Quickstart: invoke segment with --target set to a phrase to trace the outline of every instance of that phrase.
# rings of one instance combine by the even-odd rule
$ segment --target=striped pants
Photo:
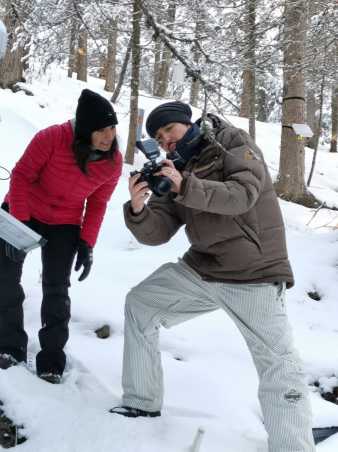
[[[210,282],[203,281],[200,276],[182,261],[163,265],[128,293],[125,308],[125,329],[122,386],[123,384],[123,405],[150,411],[156,411],[161,409],[163,398],[163,379],[160,353],[158,349],[159,329],[161,325],[168,328],[202,314],[221,308],[232,318],[242,334],[252,355],[259,377],[259,398],[264,418],[264,425],[268,434],[269,452],[315,452],[312,434],[312,423],[310,406],[299,359],[293,347],[293,340],[284,305],[285,293],[284,285],[264,284],[237,284]]]

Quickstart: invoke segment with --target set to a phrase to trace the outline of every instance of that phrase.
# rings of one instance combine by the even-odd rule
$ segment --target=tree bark
[[[332,85],[331,110],[331,135],[330,152],[338,152],[337,147],[338,125],[338,71],[336,70],[335,74],[335,78]],[[337,66],[338,62],[338,39],[336,39],[335,48],[334,60]]]
[[[117,22],[114,18],[111,21],[108,39],[107,59],[106,64],[106,81],[104,89],[107,91],[113,91],[115,87],[116,81],[116,64],[117,42]]]
[[[138,108],[139,86],[140,63],[141,59],[140,36],[141,32],[140,23],[142,15],[141,11],[140,2],[139,0],[133,0],[133,17],[132,22],[133,26],[132,37],[132,59],[131,82],[130,109],[130,113],[129,132],[127,148],[125,155],[125,162],[132,165],[134,162],[134,157],[136,138],[136,134],[138,122]]]
[[[193,106],[198,107],[198,102],[200,91],[200,81],[197,79],[192,79],[191,83],[190,96],[190,104]]]
[[[321,134],[322,123],[323,109],[324,98],[325,80],[325,73],[322,77],[320,93],[320,105],[319,107],[320,109],[318,121],[318,126],[316,132],[316,137],[313,156],[312,163],[307,183],[307,186],[310,186],[315,166],[318,149],[320,136]]]
[[[332,86],[332,97],[331,112],[332,112],[331,116],[332,116],[331,120],[332,124],[331,129],[331,135],[330,152],[338,152],[337,147],[338,125],[338,83]]]
[[[258,121],[267,122],[268,118],[267,109],[267,97],[265,87],[260,85],[258,89],[257,96],[257,119]],[[262,83],[262,82],[263,81],[259,82]]]
[[[100,53],[99,58],[99,70],[98,77],[103,80],[106,80],[107,72],[107,55],[103,54],[105,53]]]
[[[86,82],[87,80],[87,33],[83,28],[79,33],[78,47],[77,54],[77,80],[80,80]]]
[[[159,74],[157,87],[155,92],[155,96],[161,97],[165,97],[167,93],[169,78],[169,72],[172,56],[171,50],[167,46],[163,46],[162,55]],[[168,18],[168,28],[172,29],[175,21],[176,5],[174,1],[170,1],[168,8],[167,14]]]
[[[111,103],[115,103],[120,93],[123,83],[127,69],[130,57],[131,50],[132,46],[132,39],[130,39],[128,43],[126,53],[123,62],[119,77],[119,79],[111,99]]]
[[[285,5],[284,64],[283,73],[284,89],[282,113],[282,129],[280,159],[279,175],[275,187],[277,192],[282,198],[296,202],[302,202],[307,195],[304,178],[305,170],[304,145],[303,141],[298,138],[292,127],[292,123],[299,123],[304,124],[305,120],[305,99],[304,74],[303,70],[305,49],[306,0],[288,0]]]
[[[72,79],[72,75],[76,70],[76,51],[78,36],[78,32],[79,26],[77,18],[73,17],[71,20],[71,29],[70,34],[69,49],[68,70],[68,77]]]
[[[161,40],[157,37],[156,36],[155,41],[154,57],[153,78],[153,90],[152,90],[154,97],[156,94],[156,92],[158,84],[160,71],[161,53],[162,45]]]
[[[315,94],[313,89],[309,89],[307,93],[306,100],[306,115],[307,123],[311,129],[314,135],[309,139],[307,141],[306,145],[311,148],[315,149],[316,134],[318,129],[318,119],[316,116],[316,114],[318,107]]]
[[[240,116],[243,117],[249,118],[249,134],[255,141],[255,108],[256,98],[255,94],[256,76],[255,74],[256,70],[256,57],[255,53],[256,49],[256,0],[247,0],[245,7],[246,8],[244,30],[245,28],[247,50],[244,58],[245,60],[245,68],[242,75],[243,81],[243,86],[241,99]]]
[[[200,80],[192,78],[190,90],[190,104],[198,108],[198,102],[200,90]],[[195,25],[195,39],[198,40],[200,39],[205,21],[200,19],[204,19],[202,9],[197,5],[198,10],[197,13],[197,17]],[[196,67],[199,65],[201,57],[200,53],[196,47],[193,50],[193,60]]]
[[[13,86],[16,83],[24,80],[23,73],[24,75],[24,64],[22,60],[27,53],[23,46],[16,46],[17,32],[20,22],[15,9],[9,1],[6,5],[4,20],[4,23],[7,29],[8,35],[7,49],[5,55],[0,64],[0,87],[5,88]],[[15,46],[15,50],[12,49]]]

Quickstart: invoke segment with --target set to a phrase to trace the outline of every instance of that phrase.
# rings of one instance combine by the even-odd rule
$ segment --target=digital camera
[[[152,139],[146,139],[148,140],[137,141],[136,144],[137,148],[146,156],[149,161],[144,164],[143,168],[139,171],[134,171],[130,173],[131,177],[137,174],[141,174],[137,182],[147,182],[150,189],[154,194],[158,196],[162,196],[166,194],[171,191],[172,181],[168,177],[154,174],[157,173],[162,169],[163,165],[155,160],[160,156],[160,151],[157,144],[156,140]]]

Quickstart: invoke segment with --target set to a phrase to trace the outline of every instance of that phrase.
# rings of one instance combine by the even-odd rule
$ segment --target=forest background
[[[110,92],[113,104],[117,101],[123,86],[130,86],[130,112],[129,135],[125,158],[126,163],[133,163],[137,125],[139,120],[138,103],[139,92],[160,98],[168,97],[190,102],[194,107],[221,115],[237,115],[248,119],[250,135],[255,138],[256,120],[267,122],[280,122],[282,126],[279,172],[274,186],[281,198],[314,207],[323,203],[311,194],[311,182],[319,144],[327,145],[330,152],[337,152],[338,110],[338,87],[337,64],[338,44],[337,1],[330,0],[188,0],[183,3],[176,0],[119,0],[100,1],[96,0],[0,0],[0,15],[9,33],[7,52],[0,68],[0,87],[18,90],[22,81],[31,81],[39,77],[56,64],[68,70],[68,76],[85,82],[90,75],[105,80],[104,89]],[[304,170],[305,146],[314,149],[311,171],[306,179]]]

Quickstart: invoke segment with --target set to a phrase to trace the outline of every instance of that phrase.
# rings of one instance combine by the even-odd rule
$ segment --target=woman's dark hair
[[[75,136],[72,147],[77,165],[84,174],[88,174],[87,169],[87,165],[89,161],[92,161],[91,156],[95,151],[92,150],[89,144],[79,137]],[[112,143],[111,147],[109,151],[102,152],[102,157],[98,159],[103,161],[103,159],[112,161],[114,159],[114,155],[117,149],[117,141],[116,136]]]

